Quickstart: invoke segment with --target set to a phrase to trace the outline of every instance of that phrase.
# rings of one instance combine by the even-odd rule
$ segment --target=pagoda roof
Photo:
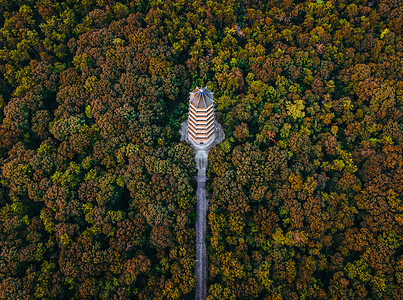
[[[189,101],[194,107],[199,108],[206,108],[210,106],[214,101],[213,98],[214,100],[213,92],[212,92],[206,87],[202,88],[197,87],[191,92],[190,93],[190,99]]]

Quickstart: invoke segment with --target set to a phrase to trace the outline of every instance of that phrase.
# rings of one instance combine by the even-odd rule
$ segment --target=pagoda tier
[[[207,87],[198,89],[198,87],[190,93],[189,107],[188,130],[188,135],[190,140],[197,144],[206,144],[210,142],[215,136],[215,126],[214,105],[213,94]]]

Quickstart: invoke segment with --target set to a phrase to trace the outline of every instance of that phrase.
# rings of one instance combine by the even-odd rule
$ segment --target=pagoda
[[[190,141],[197,145],[201,145],[210,144],[215,138],[216,127],[215,126],[214,101],[213,93],[207,87],[201,88],[196,87],[190,94],[189,107],[188,130],[188,137]]]

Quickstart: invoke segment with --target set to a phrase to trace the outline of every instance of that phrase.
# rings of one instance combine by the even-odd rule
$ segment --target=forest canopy
[[[403,293],[403,111],[403,6],[400,0],[360,1],[343,0],[275,1],[243,0],[155,1],[73,0],[0,0],[0,299],[193,299],[196,283],[195,268],[196,172],[193,150],[180,140],[179,127],[187,117],[189,90],[205,84],[214,92],[216,116],[225,131],[226,140],[210,150],[207,187],[210,195],[207,240],[208,262],[208,299],[399,299]]]

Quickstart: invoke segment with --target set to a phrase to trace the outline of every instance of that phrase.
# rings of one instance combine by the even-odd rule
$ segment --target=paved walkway
[[[196,166],[198,170],[197,179],[197,208],[196,231],[196,264],[195,271],[198,281],[198,285],[196,288],[196,300],[202,300],[206,299],[207,293],[207,258],[205,241],[206,237],[206,219],[208,207],[208,200],[206,197],[206,190],[205,186],[206,178],[206,171],[208,159],[208,150],[200,149],[196,149]]]

